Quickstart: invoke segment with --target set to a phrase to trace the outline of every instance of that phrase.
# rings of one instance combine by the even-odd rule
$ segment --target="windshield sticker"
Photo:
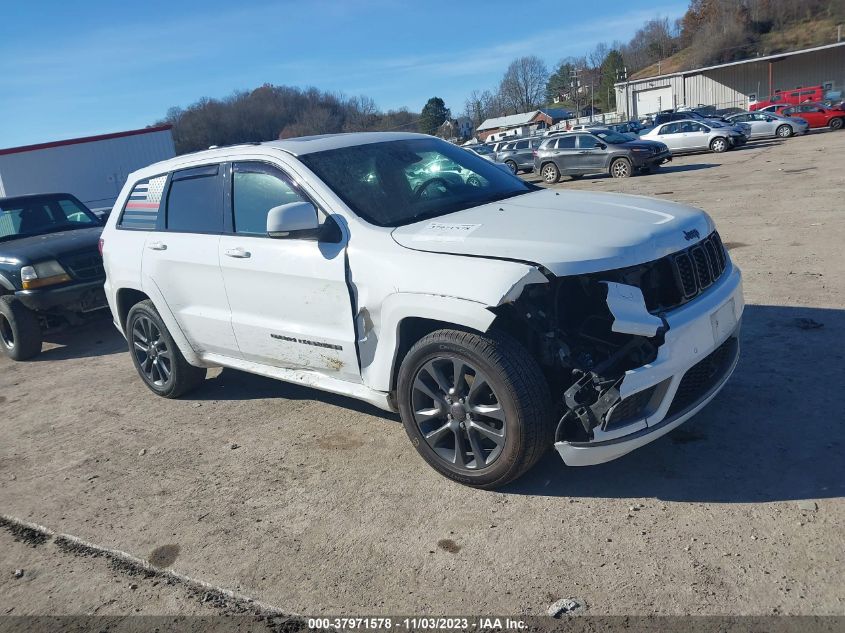
[[[481,226],[481,224],[457,224],[437,222],[430,222],[417,234],[412,239],[412,241],[425,241],[458,242],[463,241],[470,234]]]

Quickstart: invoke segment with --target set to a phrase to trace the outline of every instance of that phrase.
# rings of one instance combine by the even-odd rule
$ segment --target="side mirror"
[[[603,150],[607,148],[607,145],[603,143],[598,143],[597,146],[599,149]]]
[[[315,235],[319,228],[319,222],[316,209],[310,202],[296,202],[277,206],[268,210],[266,228],[270,238],[286,238],[309,237]]]

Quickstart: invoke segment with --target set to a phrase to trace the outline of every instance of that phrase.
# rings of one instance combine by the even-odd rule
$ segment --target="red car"
[[[783,106],[792,104],[795,105],[810,101],[817,101],[823,99],[824,95],[824,89],[822,85],[809,87],[799,88],[791,91],[789,90],[780,91],[762,100],[749,104],[749,111],[761,110],[773,105]]]
[[[818,103],[806,103],[782,109],[781,113],[783,116],[804,118],[809,124],[810,128],[817,128],[828,127],[835,130],[840,129],[845,125],[845,110],[837,108],[830,108]]]

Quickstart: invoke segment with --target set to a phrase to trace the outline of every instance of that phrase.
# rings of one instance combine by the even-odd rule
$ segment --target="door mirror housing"
[[[294,238],[315,237],[320,227],[316,208],[309,202],[295,202],[273,207],[268,211],[266,228],[268,236],[272,238]]]
[[[607,149],[607,145],[603,143],[597,143],[597,148],[603,150]]]

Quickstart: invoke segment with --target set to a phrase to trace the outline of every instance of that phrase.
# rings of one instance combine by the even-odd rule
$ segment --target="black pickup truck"
[[[105,275],[98,243],[104,222],[72,195],[57,193],[0,198],[0,351],[13,360],[25,360],[40,353],[44,332],[69,324],[79,324],[90,314],[107,307],[103,287]]]

